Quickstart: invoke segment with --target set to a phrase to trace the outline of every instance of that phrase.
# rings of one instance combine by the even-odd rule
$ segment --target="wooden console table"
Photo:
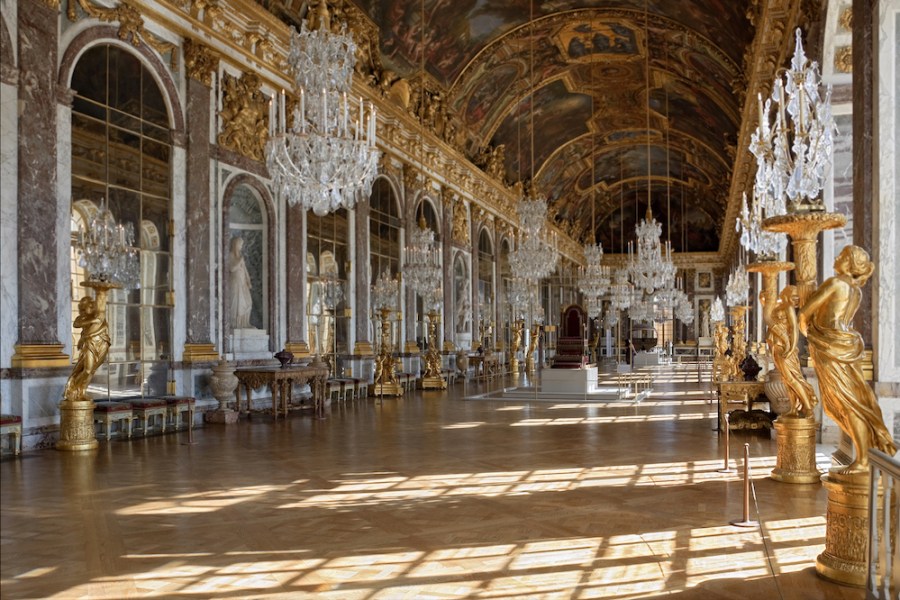
[[[470,354],[468,357],[470,363],[473,367],[475,377],[479,377],[479,370],[482,377],[491,377],[499,373],[499,354]]]
[[[748,412],[752,409],[752,405],[760,395],[764,395],[764,382],[760,381],[724,381],[717,383],[718,391],[718,431],[724,431],[726,425],[725,420],[725,416],[728,411],[726,406],[730,403],[741,403],[745,405]]]
[[[238,378],[239,383],[236,389],[236,409],[240,414],[241,408],[241,388],[244,387],[248,414],[251,406],[251,391],[268,384],[272,394],[272,409],[275,420],[281,415],[287,416],[291,398],[293,384],[311,384],[314,412],[317,417],[324,417],[325,391],[329,371],[328,366],[257,367],[237,368],[234,375]]]

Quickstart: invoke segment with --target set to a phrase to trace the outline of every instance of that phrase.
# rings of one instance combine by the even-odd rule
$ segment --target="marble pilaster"
[[[303,347],[308,354],[307,338],[306,299],[306,278],[307,266],[306,262],[307,242],[306,211],[299,205],[293,206],[287,205],[286,210],[286,226],[285,255],[287,275],[286,280],[286,348],[297,354],[299,349],[302,354]]]
[[[875,2],[871,0],[852,0],[852,14],[853,82],[852,86],[853,106],[853,243],[871,252],[873,248],[873,212],[871,208],[871,195],[874,188],[875,124],[875,81],[874,77],[875,49],[873,37],[875,13]],[[862,335],[869,350],[872,343],[872,300],[862,302],[854,318],[854,326]]]
[[[369,246],[370,229],[368,225],[369,221],[370,207],[368,200],[357,203],[355,211],[356,224],[354,242],[355,304],[353,308],[355,317],[355,354],[371,354],[375,340],[369,339],[374,328],[370,325],[375,316],[370,314],[370,289],[371,283],[379,274],[370,273]]]
[[[0,368],[9,367],[14,350],[13,346],[18,338],[18,251],[17,155],[18,151],[17,132],[17,88],[3,81],[0,85],[0,180],[3,184],[0,188]],[[7,412],[5,404],[2,412]]]
[[[454,342],[455,337],[454,333],[455,323],[451,309],[453,305],[453,288],[452,237],[453,201],[448,191],[444,189],[442,198],[441,241],[441,249],[443,269],[443,337],[445,344]]]
[[[58,130],[56,69],[58,37],[58,12],[42,2],[23,0],[17,10],[19,71],[18,100],[17,194],[18,308],[18,358],[13,357],[13,366],[24,366],[29,363],[23,348],[44,348],[36,364],[67,364],[68,358],[62,351],[58,330],[59,299],[57,285],[59,254],[57,246],[64,243],[59,237],[58,219],[60,210],[68,214],[68,206],[62,207],[58,199],[57,153],[58,149]]]
[[[210,254],[211,243],[210,232],[210,181],[211,97],[209,88],[195,78],[187,78],[186,121],[187,148],[186,181],[186,226],[189,233],[186,239],[186,264],[188,285],[185,294],[187,308],[186,317],[186,347],[195,348],[212,344],[211,327],[211,287]]]
[[[472,210],[469,222],[471,247],[470,246],[471,263],[469,271],[470,275],[470,288],[472,292],[471,301],[472,313],[471,330],[472,334],[473,346],[477,346],[476,338],[478,334],[478,325],[482,316],[482,312],[478,300],[478,284],[479,262],[480,261],[478,244],[480,223],[476,217],[476,211]]]

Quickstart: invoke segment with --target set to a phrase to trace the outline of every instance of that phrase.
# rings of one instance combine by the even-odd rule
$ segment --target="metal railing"
[[[869,449],[870,467],[868,561],[866,591],[867,600],[892,600],[900,597],[900,504],[897,499],[900,494],[900,461],[874,449]]]

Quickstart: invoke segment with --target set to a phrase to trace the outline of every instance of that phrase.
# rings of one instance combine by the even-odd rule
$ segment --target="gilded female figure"
[[[105,362],[111,342],[105,317],[105,293],[97,303],[92,297],[86,296],[79,301],[79,313],[74,322],[74,326],[82,329],[77,346],[79,353],[78,359],[64,388],[63,396],[66,401],[80,401],[89,400],[86,394],[86,390],[96,370]]]
[[[853,245],[844,248],[834,263],[835,276],[828,279],[810,296],[799,315],[799,329],[806,335],[818,378],[824,410],[854,442],[855,460],[839,471],[845,473],[859,473],[868,471],[868,450],[873,447],[893,456],[896,446],[884,424],[882,413],[873,392],[862,376],[861,361],[864,347],[861,335],[852,328],[851,322],[860,304],[861,288],[873,273],[874,266],[865,250]]]
[[[799,294],[796,286],[790,285],[783,289],[772,311],[767,339],[776,367],[781,374],[791,401],[791,409],[783,416],[788,417],[800,416],[804,418],[810,417],[817,401],[813,388],[805,379],[801,371],[798,350],[799,331],[797,321],[796,308],[799,302]]]

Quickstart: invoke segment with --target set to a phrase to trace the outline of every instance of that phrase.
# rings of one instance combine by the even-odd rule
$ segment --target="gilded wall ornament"
[[[852,26],[853,22],[852,15],[852,6],[847,6],[840,14],[838,20],[840,27],[847,31],[852,31]]]
[[[140,46],[142,40],[161,54],[171,53],[170,65],[173,69],[177,68],[177,54],[175,44],[160,40],[151,34],[145,29],[142,15],[138,7],[129,0],[123,0],[115,7],[96,6],[89,0],[68,0],[67,11],[68,20],[75,22],[78,18],[76,4],[89,16],[104,22],[119,22],[118,37],[124,41],[129,41],[135,47]]]
[[[198,81],[209,88],[212,84],[212,77],[218,68],[219,56],[207,46],[189,38],[185,40],[183,48],[186,72],[189,77]]]
[[[223,108],[220,114],[222,125],[218,138],[218,145],[258,161],[264,161],[264,149],[267,138],[268,120],[267,114],[268,100],[260,90],[261,82],[259,76],[253,73],[245,73],[239,78],[226,73],[223,77]]]
[[[470,244],[470,235],[467,211],[465,201],[459,200],[454,203],[453,212],[452,236],[453,241],[459,244],[466,245]]]
[[[835,52],[834,64],[835,70],[841,73],[852,73],[853,67],[852,50],[852,46],[843,46],[836,49]]]

